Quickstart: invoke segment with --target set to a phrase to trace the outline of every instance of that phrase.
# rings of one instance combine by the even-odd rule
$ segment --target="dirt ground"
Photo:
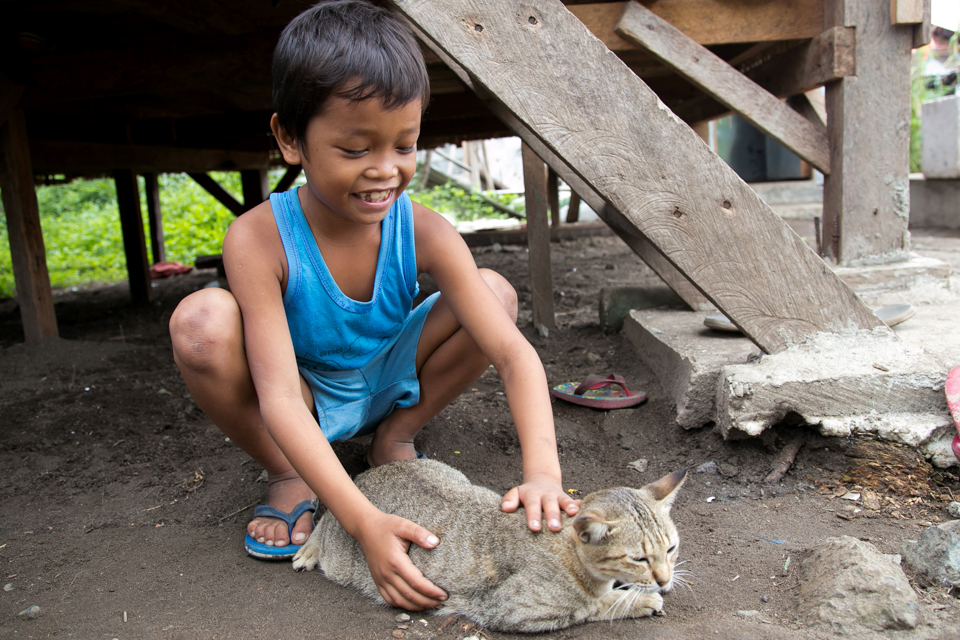
[[[0,592],[0,638],[156,638],[160,639],[263,638],[394,638],[398,610],[380,608],[315,573],[295,573],[288,563],[259,562],[244,555],[244,525],[266,493],[257,465],[218,431],[191,400],[171,358],[167,321],[180,298],[216,278],[207,270],[156,283],[157,302],[145,309],[130,308],[123,285],[57,293],[60,339],[37,349],[24,346],[15,302],[0,300],[0,584],[11,585]],[[640,486],[678,468],[692,469],[673,511],[681,536],[681,558],[694,575],[691,591],[679,588],[665,598],[664,616],[641,620],[590,624],[551,634],[555,638],[810,638],[830,635],[805,628],[798,620],[796,569],[803,552],[832,536],[849,535],[872,542],[885,553],[897,553],[903,539],[916,539],[929,524],[947,520],[946,503],[960,497],[957,471],[937,471],[908,449],[862,440],[827,439],[785,424],[758,441],[725,442],[710,428],[686,432],[674,424],[671,404],[623,336],[601,334],[596,303],[602,286],[655,283],[658,279],[618,240],[606,236],[554,244],[553,271],[560,328],[543,339],[530,329],[527,253],[523,247],[475,249],[478,264],[504,273],[521,294],[521,328],[541,355],[550,384],[582,379],[590,373],[621,372],[633,388],[647,390],[650,399],[639,408],[602,412],[553,401],[565,486],[581,494],[612,485]],[[473,480],[503,492],[521,478],[519,449],[499,379],[493,369],[427,426],[417,441],[418,450],[461,469]],[[898,638],[960,638],[960,598],[914,580],[922,605],[922,623],[915,632],[896,632]],[[406,638],[513,637],[472,627],[467,621],[413,614]],[[783,483],[763,484],[784,445],[799,435],[805,443]],[[364,441],[334,445],[349,473],[359,472]],[[878,497],[874,507],[839,498],[848,490]],[[927,239],[942,254],[947,240],[960,247],[956,233]],[[34,604],[42,608],[36,620],[21,619],[16,614]],[[718,464],[719,474],[691,472],[709,460]],[[643,473],[627,466],[640,458],[649,461]],[[747,609],[760,612],[746,619],[737,613]]]

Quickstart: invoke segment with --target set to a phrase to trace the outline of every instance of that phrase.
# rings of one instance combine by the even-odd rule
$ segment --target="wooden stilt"
[[[0,188],[5,214],[18,302],[25,339],[28,344],[36,344],[49,337],[58,337],[58,331],[45,255],[45,251],[33,178],[26,127],[22,109],[14,106],[6,115],[6,122],[0,125]]]
[[[533,321],[534,325],[542,335],[556,328],[554,309],[550,254],[550,232],[548,221],[547,166],[525,142],[522,146],[522,156],[526,209]]]
[[[909,256],[909,160],[910,72],[913,27],[909,25],[891,25],[890,3],[861,0],[828,0],[825,14],[835,25],[856,28],[856,75],[826,85],[827,127],[831,151],[831,173],[824,179],[823,238],[824,256],[844,265],[900,261]]]
[[[127,169],[119,169],[114,171],[119,212],[126,259],[131,298],[135,305],[148,304],[152,299],[152,294],[140,203],[137,175]]]
[[[268,198],[270,193],[267,169],[241,170],[241,178],[244,210],[246,211],[261,203]]]
[[[302,166],[296,165],[288,168],[282,177],[281,177],[273,191],[273,193],[280,193],[289,190],[300,174],[302,170]]]
[[[559,181],[558,174],[551,167],[548,172],[547,187],[547,192],[549,205],[551,226],[558,229],[560,224],[559,197]]]
[[[581,200],[579,195],[571,189],[571,192],[565,221],[568,223],[573,223],[578,222],[580,205]]]
[[[164,235],[162,224],[162,215],[157,174],[147,172],[144,176],[150,237],[152,262],[154,264],[166,261]]]

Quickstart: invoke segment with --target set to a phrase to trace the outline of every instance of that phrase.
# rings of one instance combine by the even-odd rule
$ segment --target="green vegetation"
[[[51,283],[56,289],[101,282],[116,282],[126,278],[126,267],[113,179],[103,178],[92,180],[77,180],[70,183],[37,187],[37,194]],[[165,241],[166,259],[192,265],[196,255],[220,254],[223,238],[229,225],[235,218],[230,212],[185,174],[167,174],[159,177]],[[454,215],[459,219],[474,219],[480,217],[506,217],[472,194],[450,183],[421,191],[409,190],[413,199],[433,209]],[[13,296],[15,288],[5,217],[0,214],[0,299]],[[239,173],[212,173],[211,175],[240,201],[241,191]],[[145,234],[149,228],[146,216],[145,190],[141,178],[140,187]],[[509,204],[517,196],[498,196],[499,201]],[[522,211],[523,197],[512,205]],[[276,183],[283,171],[277,171],[270,183]]]

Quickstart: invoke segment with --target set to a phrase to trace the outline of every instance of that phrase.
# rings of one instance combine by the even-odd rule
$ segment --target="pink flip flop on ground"
[[[948,374],[945,385],[945,390],[948,407],[958,431],[952,442],[952,449],[955,456],[960,460],[960,366],[951,370]]]
[[[616,374],[611,374],[604,378],[592,378],[581,383],[573,382],[564,383],[551,388],[551,395],[571,403],[598,409],[615,409],[633,406],[642,403],[647,397],[646,392],[632,392],[627,388],[624,377]],[[615,384],[618,388],[612,388]]]

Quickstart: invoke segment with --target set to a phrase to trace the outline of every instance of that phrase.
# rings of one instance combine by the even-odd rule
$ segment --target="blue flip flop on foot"
[[[252,538],[248,533],[245,537],[245,550],[251,556],[262,559],[273,560],[291,559],[303,545],[288,544],[280,547],[262,543]],[[316,512],[319,504],[318,500],[303,500],[292,511],[288,513],[267,505],[258,505],[254,511],[254,517],[273,517],[285,521],[288,526],[288,533],[292,536],[292,529],[297,520],[307,511]]]

